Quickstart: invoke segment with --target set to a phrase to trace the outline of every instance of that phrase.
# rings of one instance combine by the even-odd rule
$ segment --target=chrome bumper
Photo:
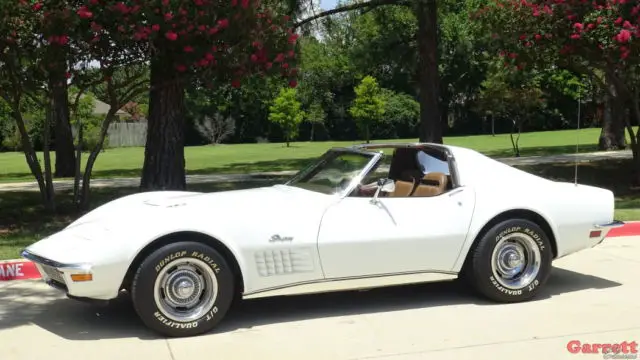
[[[625,224],[623,221],[615,220],[614,221],[609,223],[603,224],[594,224],[594,228],[600,228],[598,229],[605,228],[615,228],[624,226]]]
[[[43,279],[47,284],[59,290],[67,292],[68,291],[67,282],[64,272],[84,273],[88,273],[91,271],[91,267],[86,264],[75,264],[61,263],[32,253],[25,249],[21,252],[21,256],[26,259],[33,262],[35,264]]]
[[[55,268],[62,270],[79,271],[89,271],[91,267],[86,264],[72,264],[62,263],[49,259],[42,257],[32,253],[25,249],[21,252],[21,256],[26,259],[31,261],[37,264],[43,265]]]

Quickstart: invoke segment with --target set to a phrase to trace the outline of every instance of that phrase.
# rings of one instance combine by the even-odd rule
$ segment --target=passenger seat
[[[415,197],[429,197],[436,196],[440,195],[446,191],[448,183],[448,177],[443,173],[435,172],[427,174],[423,177],[421,183],[417,187],[412,196]]]
[[[396,180],[395,183],[395,191],[389,194],[388,196],[391,197],[409,197],[414,188],[415,184],[415,182],[414,181],[410,181]]]

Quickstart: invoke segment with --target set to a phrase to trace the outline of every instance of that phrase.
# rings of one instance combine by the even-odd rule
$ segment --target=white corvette
[[[550,273],[552,260],[601,244],[610,228],[624,224],[614,220],[614,196],[610,190],[547,180],[513,168],[469,149],[435,144],[381,144],[332,149],[284,184],[253,189],[208,193],[162,191],[136,194],[117,199],[90,212],[61,231],[24,249],[22,256],[36,263],[45,281],[77,300],[111,300],[125,290],[130,294],[137,313],[148,327],[167,336],[190,336],[210,331],[223,319],[234,299],[360,289],[465,278],[483,296],[503,303],[529,300],[544,287]],[[428,161],[426,170],[418,163],[418,155]],[[393,156],[385,155],[382,149],[393,150]]]

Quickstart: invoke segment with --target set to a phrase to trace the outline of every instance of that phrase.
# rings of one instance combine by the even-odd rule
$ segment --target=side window
[[[443,173],[448,176],[450,176],[450,171],[448,163],[445,161],[437,158],[423,151],[419,151],[416,155],[417,155],[417,160],[422,169],[424,174],[433,173]]]
[[[385,154],[380,160],[376,167],[374,169],[364,176],[361,182],[361,185],[364,185],[376,183],[379,179],[388,177],[389,173],[389,169],[391,160],[391,156]]]
[[[370,171],[365,175],[361,181],[359,186],[355,188],[349,196],[352,197],[371,197],[375,193],[377,186],[376,186],[379,179],[383,178],[387,178],[389,175],[389,168],[391,160],[391,156],[385,154],[379,161],[376,167]]]

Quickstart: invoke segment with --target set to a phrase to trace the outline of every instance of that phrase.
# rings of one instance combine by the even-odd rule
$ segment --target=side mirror
[[[379,186],[381,192],[388,193],[394,192],[395,190],[395,182],[391,179],[383,178],[378,181],[378,188]]]
[[[371,203],[376,204],[380,201],[378,199],[380,192],[387,193],[391,193],[395,191],[395,183],[392,179],[384,178],[383,178],[378,180],[377,185],[378,187],[372,199],[371,198]]]

